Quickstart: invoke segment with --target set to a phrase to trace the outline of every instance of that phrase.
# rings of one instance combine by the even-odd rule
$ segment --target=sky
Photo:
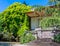
[[[23,3],[25,1],[28,5],[33,6],[34,5],[38,5],[47,6],[48,2],[48,0],[0,0],[0,12],[3,12],[7,7],[15,2],[18,2]]]

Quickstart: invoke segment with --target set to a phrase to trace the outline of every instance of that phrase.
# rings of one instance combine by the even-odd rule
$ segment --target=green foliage
[[[24,35],[23,34],[20,38],[20,42],[21,44],[26,43],[27,43],[34,40],[36,38],[31,34],[33,33],[29,33],[25,32]]]
[[[56,17],[55,18],[53,17],[47,17],[49,18],[45,18],[39,22],[42,22],[40,24],[43,28],[47,28],[47,27],[60,25],[60,18]]]
[[[60,34],[58,34],[54,36],[54,41],[59,42],[60,42]]]
[[[28,17],[27,17],[26,12],[29,12],[31,8],[30,6],[26,6],[27,5],[21,4],[17,2],[11,5],[2,13],[3,14],[3,20],[4,20],[4,23],[3,23],[3,30],[7,30],[7,32],[13,33],[14,36],[17,36],[17,32],[19,32],[18,35],[21,35],[22,33],[24,33],[25,30],[26,30],[26,26],[29,29],[29,24],[28,24],[29,22],[28,22],[29,20],[28,20]],[[20,30],[22,33],[20,33]],[[28,20],[28,21],[27,21]]]
[[[26,43],[31,41],[35,39],[34,35],[33,37],[31,33],[24,33],[29,30],[29,19],[27,15],[26,16],[26,12],[30,12],[31,7],[29,6],[24,5],[26,4],[21,4],[17,2],[13,4],[8,7],[5,11],[0,14],[0,31],[2,31],[2,36],[1,35],[0,33],[0,39],[2,37],[2,39],[6,41],[11,41],[13,39],[18,41],[18,39],[19,39],[21,43]]]
[[[0,13],[0,32],[4,31],[3,30],[3,26],[2,28],[3,21],[4,22],[2,13]]]
[[[46,9],[45,7],[45,11],[46,15],[45,13],[46,16],[54,14],[52,13],[55,12],[55,8],[53,8],[47,7]]]
[[[27,32],[28,27],[27,29],[26,25],[23,25],[19,30],[17,33],[20,37],[21,36],[23,35],[26,30]]]
[[[23,4],[28,5],[24,0]]]
[[[35,8],[34,11],[40,11],[41,13],[41,9],[42,10],[46,7],[42,6],[39,6],[37,5],[32,7]]]
[[[41,22],[40,20],[40,25],[44,28],[50,27],[51,26],[55,26],[60,25],[60,9],[58,7],[54,8],[48,7],[49,8],[45,8],[45,13],[46,17],[42,18]],[[48,16],[48,17],[47,18],[47,16]]]

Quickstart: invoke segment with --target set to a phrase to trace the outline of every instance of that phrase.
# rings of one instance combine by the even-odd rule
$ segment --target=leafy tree
[[[29,26],[29,22],[28,22],[29,20],[28,20],[28,16],[26,15],[26,12],[29,12],[31,8],[30,6],[26,6],[26,5],[17,2],[9,6],[4,12],[2,13],[4,17],[3,18],[4,19],[4,23],[3,23],[3,29],[5,31],[6,30],[6,31],[11,33],[12,32],[14,36],[17,36],[17,32],[19,32],[19,34],[18,35],[20,35],[20,33],[23,34],[24,32],[23,32],[23,29],[25,31],[25,30],[29,29],[28,25]],[[23,28],[26,27],[26,28]],[[21,31],[21,32],[18,31]],[[22,33],[21,32],[22,32]]]
[[[23,4],[28,5],[24,0]]]

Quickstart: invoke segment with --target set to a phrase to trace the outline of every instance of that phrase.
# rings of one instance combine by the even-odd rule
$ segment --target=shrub
[[[60,34],[58,34],[54,36],[54,41],[60,43]]]
[[[53,27],[54,26],[60,25],[60,18],[56,17],[47,17],[49,18],[45,18],[40,21],[40,25],[42,26],[42,28],[52,27],[51,26]]]
[[[26,43],[27,43],[34,40],[36,38],[31,34],[33,33],[23,33],[25,34],[21,36],[20,39],[19,39],[21,44]]]

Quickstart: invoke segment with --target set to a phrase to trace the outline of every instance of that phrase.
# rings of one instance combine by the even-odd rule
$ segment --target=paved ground
[[[33,46],[60,46],[60,44],[58,43],[52,42],[52,40],[50,39],[43,39],[45,40],[42,39],[40,40],[36,40],[30,43],[28,43],[28,45]]]
[[[24,44],[26,45],[21,45],[23,46],[60,46],[60,44],[54,42],[53,43],[51,39],[42,39],[40,40],[36,40],[32,42],[26,44],[28,45]],[[16,43],[16,45],[17,45],[17,44]],[[15,45],[14,44],[14,46],[15,46]],[[18,44],[18,46],[19,46],[19,45]]]
[[[42,39],[40,40],[36,40],[32,42],[25,44],[13,43],[12,45],[8,43],[1,43],[0,41],[0,46],[60,46],[60,44],[52,42],[49,38],[49,40],[45,39],[44,40]]]

